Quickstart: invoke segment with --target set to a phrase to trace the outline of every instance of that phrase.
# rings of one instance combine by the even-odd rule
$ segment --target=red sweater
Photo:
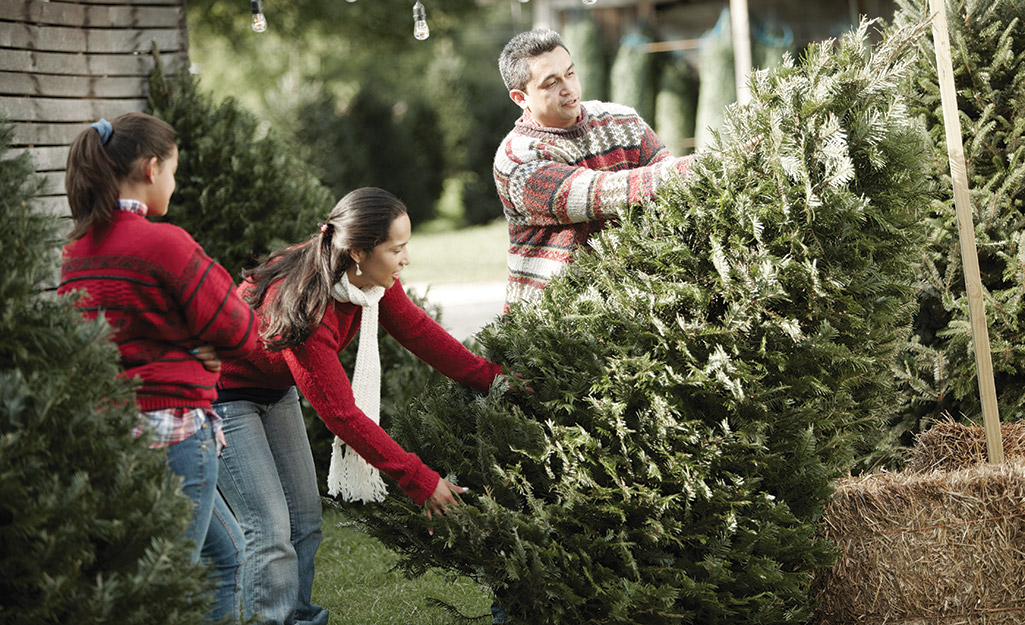
[[[112,327],[126,377],[141,376],[142,384],[135,395],[141,411],[180,407],[209,409],[215,396],[219,373],[209,371],[188,351],[203,344],[213,345],[222,358],[243,356],[256,346],[257,332],[255,313],[235,292],[235,285],[226,270],[208,256],[186,231],[171,224],[149,222],[144,216],[116,210],[113,223],[101,233],[95,228],[83,237],[64,246],[59,294],[83,289],[86,293],[76,304],[87,318],[93,319],[102,311]]]
[[[350,342],[359,329],[362,309],[356,305],[332,300],[321,322],[302,346],[275,352],[266,351],[262,344],[246,358],[224,362],[220,387],[226,389],[255,388],[284,390],[295,384],[332,432],[374,466],[397,481],[399,487],[421,506],[435,491],[440,475],[425,465],[415,454],[407,452],[356,406],[349,380],[337,356]],[[391,336],[426,363],[453,380],[485,392],[501,370],[499,366],[473,354],[407,297],[399,281],[385,292],[379,304],[379,322]],[[272,288],[267,295],[268,299],[274,296]]]

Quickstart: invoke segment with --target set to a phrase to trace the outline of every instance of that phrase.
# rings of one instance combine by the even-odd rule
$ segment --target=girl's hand
[[[446,509],[450,507],[456,507],[460,504],[454,495],[461,495],[467,493],[469,488],[456,486],[441,477],[433,494],[425,503],[425,513],[428,519],[432,519],[434,514],[447,515]],[[429,531],[433,536],[433,529]]]
[[[215,348],[211,345],[201,345],[190,352],[196,359],[200,361],[207,370],[212,372],[216,372],[220,371],[222,363],[217,354]]]

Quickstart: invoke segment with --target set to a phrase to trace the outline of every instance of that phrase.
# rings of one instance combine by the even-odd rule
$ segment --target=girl
[[[328,611],[311,603],[315,554],[321,539],[321,507],[314,464],[295,387],[299,388],[330,429],[348,446],[344,456],[337,438],[329,478],[329,493],[340,492],[347,500],[380,501],[385,491],[377,469],[392,477],[417,504],[426,504],[428,517],[456,504],[453,493],[464,493],[393,441],[377,423],[380,376],[377,346],[378,322],[401,344],[446,376],[482,391],[488,389],[501,367],[473,354],[407,298],[398,277],[409,261],[410,222],[404,205],[393,195],[378,188],[361,188],[342,198],[318,233],[304,243],[273,253],[264,263],[247,273],[240,289],[259,315],[261,344],[248,358],[225,361],[215,409],[224,420],[227,440],[219,485],[246,533],[247,568],[243,604],[246,615],[257,615],[267,623],[327,623]],[[359,330],[360,337],[352,386],[337,357]]]
[[[147,432],[150,448],[162,450],[171,471],[183,477],[183,490],[195,505],[187,536],[195,541],[194,563],[201,557],[213,564],[216,588],[210,619],[236,618],[239,612],[243,536],[237,523],[217,491],[217,440],[223,441],[219,420],[211,409],[222,356],[242,356],[254,348],[256,341],[255,313],[235,292],[231,278],[184,230],[169,224],[148,222],[146,215],[164,216],[174,189],[178,155],[175,132],[167,123],[145,114],[131,112],[111,121],[101,120],[78,136],[70,148],[66,174],[66,187],[74,226],[63,252],[60,292],[85,291],[76,304],[88,319],[104,312],[120,351],[125,377],[143,380],[135,396],[140,412],[135,437]]]

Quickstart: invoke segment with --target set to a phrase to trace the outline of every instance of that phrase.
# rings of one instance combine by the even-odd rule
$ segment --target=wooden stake
[[[750,100],[750,94],[747,84],[747,79],[752,67],[752,57],[747,0],[730,0],[731,29],[734,52],[735,75],[737,98],[737,102],[742,105],[747,104]]]
[[[1004,458],[989,339],[978,260],[973,218],[953,75],[952,61],[945,4],[945,0],[930,0],[930,8],[934,15],[932,24],[947,148],[953,185],[963,267],[965,278],[978,379],[989,461],[993,463],[1002,463]]]

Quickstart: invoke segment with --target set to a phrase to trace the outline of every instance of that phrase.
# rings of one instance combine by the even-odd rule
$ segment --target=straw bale
[[[896,623],[915,625],[1011,625],[1025,622],[1025,461],[1010,461],[1000,465],[981,464],[957,471],[883,473],[845,479],[839,483],[834,500],[828,505],[819,531],[839,550],[835,566],[818,574],[814,589],[819,603],[815,622],[821,625]]]
[[[957,470],[988,461],[985,430],[982,426],[963,424],[947,419],[938,422],[918,436],[916,444],[907,456],[906,470],[920,472],[936,470]],[[1025,424],[1018,422],[1001,423],[1001,436],[1006,459],[1025,459]]]

